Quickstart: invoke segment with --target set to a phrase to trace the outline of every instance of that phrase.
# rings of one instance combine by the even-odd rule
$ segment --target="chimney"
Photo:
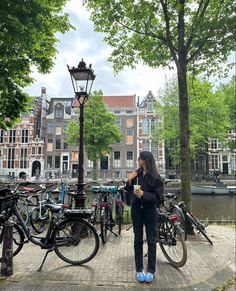
[[[46,87],[41,87],[41,95],[47,94],[46,93]]]

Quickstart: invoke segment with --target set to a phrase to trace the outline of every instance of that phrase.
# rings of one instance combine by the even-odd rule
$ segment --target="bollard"
[[[3,240],[2,258],[1,267],[1,275],[6,276],[11,276],[13,273],[13,223],[9,221],[5,221],[4,233]]]

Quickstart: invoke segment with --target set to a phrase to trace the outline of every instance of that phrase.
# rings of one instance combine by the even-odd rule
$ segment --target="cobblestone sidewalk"
[[[45,251],[30,243],[25,245],[22,250],[14,259],[14,266],[13,275],[5,279],[4,283],[0,284],[0,290],[6,290],[11,291],[19,290],[82,290],[86,291],[115,290],[202,290],[212,290],[226,280],[235,273],[235,228],[226,226],[217,226],[209,225],[208,232],[215,245],[211,246],[202,235],[190,236],[187,242],[188,258],[186,265],[179,269],[172,267],[163,255],[158,245],[157,250],[157,267],[156,278],[152,284],[141,284],[135,281],[135,276],[133,246],[133,233],[131,228],[128,232],[125,228],[120,237],[116,237],[109,233],[109,240],[104,247],[101,243],[97,256],[91,261],[85,265],[81,266],[72,266],[65,263],[57,257],[54,252],[50,253],[41,272],[36,271],[42,262]]]

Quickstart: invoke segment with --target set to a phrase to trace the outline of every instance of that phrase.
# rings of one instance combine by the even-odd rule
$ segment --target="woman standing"
[[[128,178],[125,188],[128,191],[132,191],[131,198],[131,214],[133,223],[134,237],[135,267],[136,265],[136,279],[140,282],[152,282],[153,280],[156,267],[156,233],[157,221],[156,208],[160,206],[160,202],[163,198],[163,182],[159,174],[158,174],[154,158],[151,152],[142,151],[138,159],[138,164],[140,168],[136,171],[131,173]],[[146,235],[148,247],[148,262],[146,272],[144,272],[143,263],[143,225],[145,225]]]

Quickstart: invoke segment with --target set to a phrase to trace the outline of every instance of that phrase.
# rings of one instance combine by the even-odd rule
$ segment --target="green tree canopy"
[[[85,149],[89,160],[93,161],[94,172],[93,173],[93,178],[96,179],[97,177],[97,163],[98,159],[105,155],[109,153],[110,149],[110,145],[115,143],[119,141],[121,137],[121,132],[119,127],[115,123],[115,118],[114,114],[110,113],[107,109],[103,101],[103,96],[101,91],[95,91],[89,98],[85,106],[84,111],[84,137]],[[76,119],[69,122],[67,131],[68,137],[67,142],[71,144],[78,145],[79,141],[79,111]]]
[[[45,73],[49,72],[53,65],[56,52],[56,44],[58,40],[55,34],[58,32],[64,33],[72,27],[69,23],[67,14],[63,14],[62,10],[67,0],[52,0],[48,1],[44,0],[20,0],[16,1],[0,0],[0,93],[0,128],[5,128],[12,125],[21,112],[26,109],[28,101],[28,95],[21,90],[32,83],[33,79],[30,76],[32,65],[40,72]]]
[[[211,83],[205,80],[201,80],[197,78],[188,77],[189,104],[190,110],[189,118],[190,136],[190,149],[191,157],[194,158],[197,152],[205,152],[206,146],[209,138],[216,138],[222,141],[226,139],[230,125],[230,116],[234,109],[228,104],[228,97],[222,97],[218,92],[214,93]],[[179,138],[180,134],[178,108],[178,88],[176,79],[173,79],[166,83],[162,98],[162,111],[164,118],[163,126],[161,129],[161,136],[169,148],[173,148],[173,152],[171,152],[172,157],[176,164],[180,164],[180,158],[177,150],[179,147]]]
[[[179,102],[180,138],[181,180],[182,194],[182,198],[186,203],[188,208],[191,208],[190,169],[189,142],[189,104],[187,86],[187,72],[193,69],[197,71],[221,72],[217,69],[219,65],[226,61],[229,54],[234,48],[235,17],[234,10],[234,1],[230,0],[162,0],[158,1],[154,0],[95,0],[84,0],[91,12],[91,18],[94,23],[96,31],[105,32],[105,41],[114,48],[110,58],[116,71],[120,70],[125,66],[135,67],[140,61],[152,67],[167,66],[172,67],[174,62],[177,69]]]

